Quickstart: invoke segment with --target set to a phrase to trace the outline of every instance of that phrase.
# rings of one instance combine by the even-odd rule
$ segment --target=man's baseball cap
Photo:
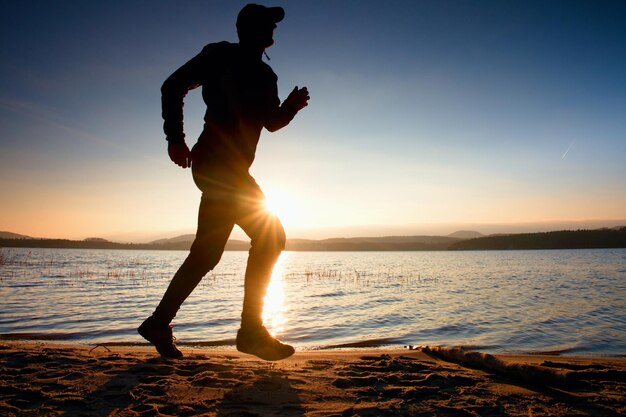
[[[283,20],[285,16],[284,8],[280,7],[268,7],[256,4],[248,4],[242,8],[237,17],[236,27],[239,28],[253,27],[261,23],[271,22],[272,23],[277,23]]]

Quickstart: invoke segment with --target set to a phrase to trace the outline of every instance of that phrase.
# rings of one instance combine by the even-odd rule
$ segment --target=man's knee
[[[251,243],[253,248],[256,250],[277,256],[285,249],[286,239],[286,234],[284,228],[278,219],[274,218],[271,218],[262,229],[258,236],[254,237]]]
[[[280,222],[276,218],[272,223],[272,225],[268,231],[266,236],[268,249],[276,253],[276,255],[280,254],[285,248],[286,242],[286,234],[284,228]]]
[[[204,275],[213,269],[219,262],[223,253],[223,248],[216,248],[208,242],[204,244],[195,240],[185,263],[189,263],[194,269],[196,269]]]

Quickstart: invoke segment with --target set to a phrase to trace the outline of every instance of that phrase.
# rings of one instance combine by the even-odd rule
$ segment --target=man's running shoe
[[[295,350],[292,346],[282,343],[275,338],[271,336],[264,326],[249,328],[240,328],[237,333],[236,346],[238,351],[256,356],[267,361],[277,361],[288,357],[294,354]]]
[[[171,325],[164,324],[155,319],[153,316],[151,316],[141,324],[137,330],[140,335],[155,346],[160,355],[165,358],[179,358],[183,356],[183,354],[176,346]]]

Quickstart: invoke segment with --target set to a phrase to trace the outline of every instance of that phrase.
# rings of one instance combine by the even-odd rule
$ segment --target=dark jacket
[[[277,77],[269,65],[265,64],[259,57],[250,55],[238,44],[221,42],[206,45],[201,52],[172,74],[162,86],[162,114],[164,121],[164,131],[169,141],[184,141],[183,120],[183,100],[189,90],[202,86],[202,95],[207,108],[204,120],[204,129],[193,151],[194,163],[246,172],[254,160],[257,145],[263,126],[270,131],[278,130],[288,124],[296,114],[295,110],[288,106],[281,106],[277,91]]]

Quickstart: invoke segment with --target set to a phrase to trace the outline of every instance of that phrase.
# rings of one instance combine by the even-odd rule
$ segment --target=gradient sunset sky
[[[468,228],[486,233],[549,230],[563,228],[626,225],[626,1],[596,1],[315,1],[277,1],[263,4],[284,6],[287,15],[275,32],[275,45],[267,51],[279,80],[279,95],[284,99],[294,85],[309,87],[311,103],[280,133],[263,133],[252,172],[280,213],[290,238],[404,234],[444,234]],[[235,19],[245,1],[23,1],[3,2],[0,26],[0,229],[33,236],[80,239],[97,236],[117,240],[140,241],[194,231],[199,194],[189,173],[168,161],[160,111],[160,86],[168,75],[211,42],[236,40]],[[204,108],[198,88],[187,96],[185,109],[187,141],[191,146],[201,131]]]

